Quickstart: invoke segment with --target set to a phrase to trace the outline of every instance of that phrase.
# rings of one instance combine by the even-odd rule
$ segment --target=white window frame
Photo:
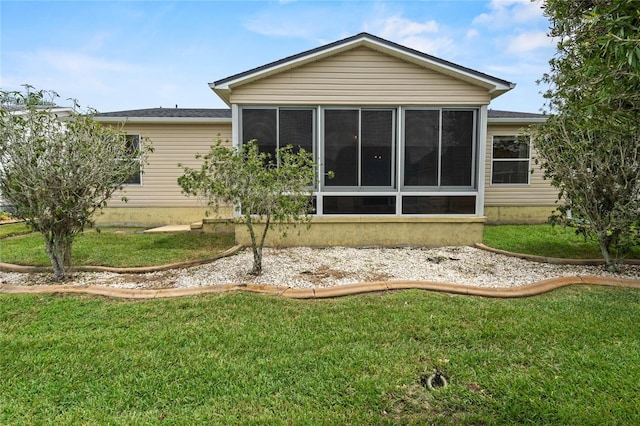
[[[399,145],[401,146],[399,166],[400,172],[398,177],[400,190],[404,194],[419,192],[433,193],[438,192],[445,192],[476,193],[478,190],[478,182],[481,178],[477,175],[478,169],[478,157],[480,138],[478,133],[483,129],[479,129],[480,121],[480,112],[478,108],[468,107],[453,107],[449,106],[441,107],[412,107],[402,107],[402,121],[399,121],[399,127],[401,131],[401,137]],[[404,178],[405,166],[404,162],[406,145],[404,140],[405,134],[404,112],[413,110],[426,110],[439,112],[438,146],[438,174],[437,178],[438,184],[434,186],[413,186],[404,184]],[[443,122],[443,111],[465,111],[473,113],[473,126],[475,131],[472,137],[472,152],[471,175],[471,182],[469,186],[444,186],[441,184],[442,176],[442,144]]]
[[[396,170],[397,166],[398,128],[398,108],[391,106],[387,107],[383,106],[378,107],[374,106],[323,106],[321,109],[321,139],[322,143],[321,156],[318,157],[323,165],[325,164],[325,151],[326,151],[324,130],[325,122],[325,112],[341,110],[358,111],[358,138],[357,160],[358,162],[356,171],[358,184],[354,186],[340,186],[324,185],[324,179],[321,180],[321,189],[329,195],[333,193],[351,194],[355,196],[361,196],[365,193],[369,195],[380,193],[388,194],[397,192],[398,185]],[[391,162],[390,185],[380,186],[362,186],[362,111],[390,111],[392,114],[392,121]]]
[[[313,194],[316,201],[316,217],[347,217],[370,216],[366,213],[358,214],[345,213],[328,215],[324,212],[323,197],[343,196],[354,197],[394,196],[396,200],[395,214],[371,214],[371,216],[400,217],[477,217],[482,215],[483,195],[480,190],[484,188],[484,167],[485,157],[478,154],[486,152],[486,106],[452,105],[440,106],[422,105],[337,105],[331,104],[309,105],[276,105],[232,104],[233,146],[238,148],[242,142],[242,109],[308,109],[313,111],[313,156],[317,166],[316,184]],[[418,187],[404,186],[404,112],[411,109],[430,110],[440,111],[440,126],[442,122],[442,111],[474,111],[474,131],[472,143],[471,186],[444,186]],[[388,187],[365,187],[361,186],[333,187],[324,185],[324,176],[327,169],[324,163],[325,148],[324,142],[325,110],[356,110],[360,111],[359,127],[361,133],[361,110],[391,110],[393,114],[392,173],[392,185]],[[402,214],[403,198],[406,196],[472,196],[476,198],[475,213],[441,214],[414,213]],[[279,119],[277,119],[278,133],[277,143],[279,144]],[[358,171],[358,181],[361,179],[359,162]],[[439,136],[440,140],[443,134],[440,128]],[[441,150],[441,140],[437,149]],[[442,160],[439,152],[438,161]],[[437,179],[441,179],[440,171]]]
[[[123,186],[134,187],[139,187],[143,186],[143,181],[142,164],[142,160],[139,155],[136,160],[139,164],[139,169],[138,173],[139,177],[139,183],[124,183]],[[142,143],[143,137],[138,133],[127,134],[125,136],[127,139],[133,137],[137,138],[137,149],[140,151],[142,148]]]
[[[315,162],[317,156],[316,151],[318,150],[317,133],[316,129],[318,126],[317,111],[315,107],[311,106],[293,106],[251,105],[243,105],[239,107],[239,117],[237,125],[238,131],[238,147],[249,140],[243,135],[243,110],[276,110],[276,150],[283,147],[280,144],[280,111],[293,110],[297,110],[312,111],[312,153]]]
[[[491,167],[490,182],[491,186],[497,186],[501,187],[508,186],[529,186],[531,183],[531,166],[532,150],[531,139],[522,134],[507,133],[503,134],[496,134],[492,135],[491,150]],[[527,182],[506,183],[494,182],[494,166],[496,162],[513,162],[515,161],[527,163]],[[494,146],[496,137],[510,137],[516,140],[520,139],[524,141],[528,144],[528,158],[494,158]]]

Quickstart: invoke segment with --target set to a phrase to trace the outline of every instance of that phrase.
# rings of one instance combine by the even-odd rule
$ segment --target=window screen
[[[255,139],[261,152],[265,152],[270,154],[274,159],[277,146],[277,127],[276,123],[277,109],[242,109],[242,142],[243,144]]]
[[[325,116],[324,137],[325,147],[325,170],[334,172],[334,176],[332,180],[325,176],[325,186],[358,186],[358,159],[359,137],[359,110],[325,110]]]
[[[361,144],[361,186],[392,186],[392,163],[393,133],[393,115],[392,111],[386,110],[363,110],[361,118],[362,139]]]
[[[473,159],[474,127],[474,115],[473,111],[456,111],[444,110],[442,113],[442,128],[441,179],[440,186],[472,186]]]
[[[302,148],[309,152],[313,152],[313,110],[299,110],[281,109],[279,112],[279,147],[283,147],[290,145],[297,149]]]
[[[440,110],[406,110],[404,117],[405,145],[404,150],[404,186],[438,186],[438,171]]]

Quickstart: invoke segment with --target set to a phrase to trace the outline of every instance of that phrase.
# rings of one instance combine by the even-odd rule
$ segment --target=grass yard
[[[0,226],[0,239],[1,239],[17,235],[27,234],[32,232],[30,227],[24,223],[13,223],[9,224],[5,224]]]
[[[639,290],[574,287],[529,299],[496,300],[410,291],[318,301],[298,301],[252,294],[225,294],[167,300],[127,301],[93,297],[44,295],[0,296],[0,424],[586,424],[640,424],[640,330],[632,316],[640,310]],[[449,387],[428,391],[419,381],[437,368],[449,379]]]
[[[584,259],[591,258],[602,258],[599,247],[596,243],[576,234],[574,229],[544,224],[545,225],[511,225],[485,226],[483,242],[488,246],[509,251],[551,257]],[[640,259],[640,247],[635,247],[627,258]]]
[[[143,234],[141,228],[102,228],[101,234],[92,229],[77,237],[73,247],[73,261],[75,265],[93,265],[123,267],[149,266],[207,258],[229,248],[234,244],[232,236],[207,234]],[[499,226],[486,226],[484,232],[484,243],[489,246],[505,250],[550,257],[579,258],[601,258],[599,248],[594,242],[586,241],[569,228],[555,227],[548,225],[501,225]],[[49,260],[44,251],[44,243],[41,236],[35,233],[24,235],[28,230],[25,224],[0,225],[0,261],[23,265],[50,266]],[[627,258],[640,259],[640,247],[636,247]]]
[[[72,259],[75,265],[84,265],[122,267],[149,266],[209,258],[235,245],[233,235],[180,233],[172,234],[142,234],[143,228],[102,228],[99,234],[95,229],[89,230],[77,237],[73,245]],[[38,232],[0,240],[0,262],[24,265],[49,266],[50,261],[45,252],[43,238]],[[0,232],[6,227],[12,227],[16,225],[1,225]]]

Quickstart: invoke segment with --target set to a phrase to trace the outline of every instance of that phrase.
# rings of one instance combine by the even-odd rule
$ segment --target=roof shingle
[[[231,119],[231,110],[229,109],[186,108],[151,108],[147,109],[143,109],[108,112],[96,114],[96,117],[102,117],[106,118],[110,117],[119,118],[227,118]]]
[[[231,109],[184,108],[151,108],[147,109],[142,109],[108,112],[96,114],[96,117],[112,118],[212,118],[231,119]],[[488,109],[488,119],[544,119],[548,117],[547,115],[534,113],[510,111]]]

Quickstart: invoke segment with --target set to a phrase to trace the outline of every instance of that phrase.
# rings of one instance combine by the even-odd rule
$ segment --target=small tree
[[[565,200],[574,217],[580,219],[585,233],[597,239],[608,269],[616,269],[613,252],[624,253],[624,249],[635,236],[640,208],[640,15],[636,1],[620,0],[546,0],[542,6],[551,23],[550,35],[559,39],[556,56],[550,60],[550,71],[541,80],[550,86],[545,95],[552,115],[547,122],[535,128],[532,135],[545,175],[559,189],[560,197]]]
[[[570,117],[562,115],[551,117],[541,132],[534,131],[534,139],[545,175],[559,190],[559,198],[566,200],[566,205],[558,210],[558,214],[551,218],[556,221],[567,222],[566,212],[570,211],[572,216],[571,223],[578,224],[578,231],[593,237],[598,243],[608,269],[612,270],[616,269],[616,259],[623,255],[630,246],[638,243],[636,227],[640,213],[640,135],[581,126]]]
[[[256,141],[251,141],[236,149],[226,148],[219,140],[204,157],[197,154],[196,158],[205,160],[199,170],[179,165],[185,172],[177,181],[185,194],[192,196],[203,196],[216,211],[221,203],[230,204],[236,207],[240,213],[238,219],[246,224],[251,239],[254,262],[251,274],[258,275],[262,272],[262,252],[268,230],[277,225],[282,227],[284,233],[289,225],[300,223],[309,223],[313,206],[310,201],[315,169],[312,154],[302,149],[297,150],[290,146],[280,148],[276,153],[276,158],[272,158],[270,154],[259,151]],[[264,229],[259,234],[255,226],[258,221],[264,222]]]
[[[47,253],[51,261],[55,280],[68,278],[67,270],[71,264],[71,250],[75,236],[94,223],[91,219],[94,213],[104,207],[115,191],[120,189],[130,176],[140,171],[151,148],[147,147],[143,150],[128,143],[125,135],[116,129],[105,127],[94,121],[91,114],[70,116],[61,121],[50,109],[42,107],[42,102],[37,101],[52,92],[37,91],[28,93],[28,100],[22,101],[23,109],[11,111],[0,110],[0,193],[15,209],[15,216],[26,220],[31,227],[42,234],[45,240]],[[14,92],[1,92],[1,96],[19,98],[26,95]]]

